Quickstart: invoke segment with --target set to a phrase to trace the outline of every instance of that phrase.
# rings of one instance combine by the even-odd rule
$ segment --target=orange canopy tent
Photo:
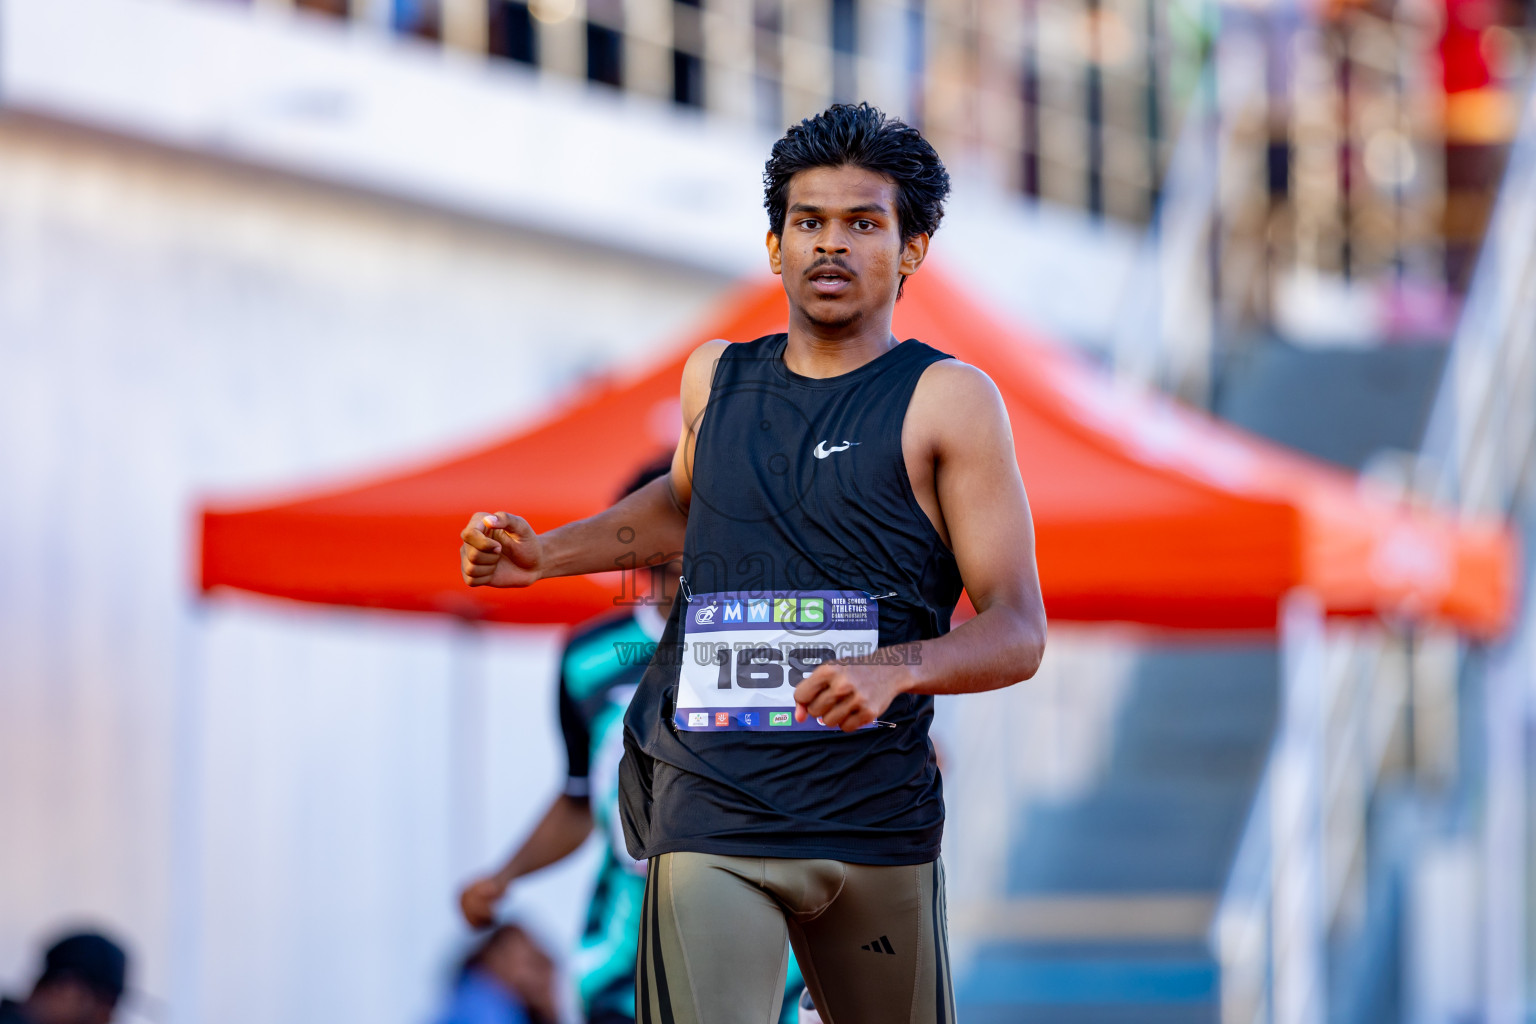
[[[989,372],[1004,396],[1037,529],[1038,560],[1048,614],[1055,620],[1122,621],[1194,629],[1275,629],[1280,601],[1293,588],[1306,587],[1332,615],[1405,614],[1447,622],[1474,634],[1492,635],[1508,621],[1514,602],[1515,542],[1497,523],[1468,523],[1371,493],[1353,477],[1112,381],[1057,349],[998,323],[931,266],[910,281],[894,322],[898,337],[917,337]],[[447,613],[511,623],[572,623],[613,607],[625,585],[619,574],[545,581],[521,592],[465,587],[458,576],[457,535],[474,510],[514,510],[540,531],[601,510],[639,465],[673,447],[679,430],[678,385],[686,354],[709,337],[745,340],[783,329],[787,314],[782,288],[774,278],[739,290],[712,321],[651,371],[589,388],[530,428],[437,464],[279,502],[213,503],[202,511],[202,586],[205,592],[227,587],[313,602]]]

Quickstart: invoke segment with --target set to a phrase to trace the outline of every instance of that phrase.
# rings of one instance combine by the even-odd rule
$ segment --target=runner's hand
[[[902,690],[906,672],[904,666],[827,663],[819,666],[797,685],[794,692],[796,722],[803,722],[812,717],[819,718],[826,725],[850,732],[876,721]]]
[[[488,928],[495,922],[495,908],[507,891],[508,885],[495,875],[474,880],[464,887],[460,895],[460,907],[466,922],[473,928]]]
[[[461,534],[461,573],[468,586],[521,587],[527,586],[540,579],[541,555],[540,539],[523,518],[503,512],[492,514],[477,511]]]

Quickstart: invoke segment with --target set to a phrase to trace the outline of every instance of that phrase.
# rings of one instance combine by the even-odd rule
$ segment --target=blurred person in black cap
[[[27,999],[21,1002],[8,999],[0,1001],[0,1024],[109,1024],[126,985],[127,957],[121,945],[98,933],[84,932],[67,935],[51,946],[45,954],[43,969]]]

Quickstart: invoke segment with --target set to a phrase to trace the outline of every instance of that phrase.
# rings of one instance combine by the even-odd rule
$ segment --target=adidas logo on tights
[[[894,955],[895,952],[886,936],[882,935],[879,939],[860,947],[863,950],[878,953],[889,954]]]

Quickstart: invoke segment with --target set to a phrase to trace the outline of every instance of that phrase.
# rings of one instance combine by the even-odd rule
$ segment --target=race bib
[[[861,591],[831,591],[719,592],[696,594],[684,610],[682,657],[674,723],[682,730],[824,731],[830,728],[813,719],[795,723],[793,689],[822,662],[873,654],[878,644],[878,614],[876,602]]]

